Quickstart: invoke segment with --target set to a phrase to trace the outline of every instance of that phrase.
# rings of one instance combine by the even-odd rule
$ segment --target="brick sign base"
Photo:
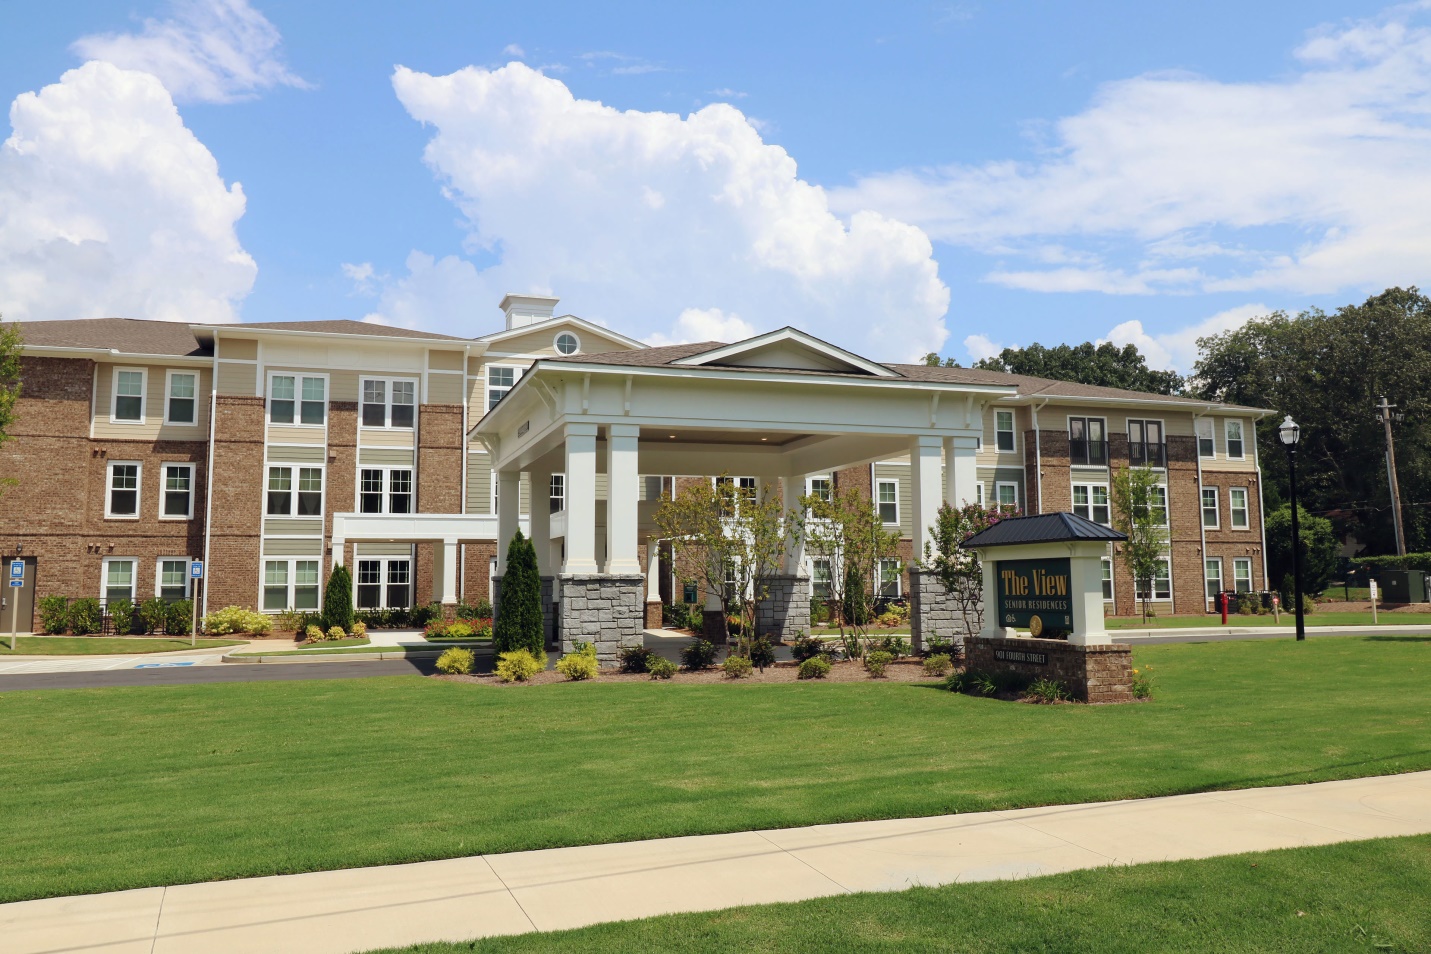
[[[1034,679],[1044,677],[1060,682],[1073,697],[1089,703],[1120,703],[1133,701],[1132,684],[1131,647],[1124,645],[1074,645],[1062,640],[1027,638],[993,638],[970,636],[965,639],[966,663],[968,669],[987,673],[1012,672]]]

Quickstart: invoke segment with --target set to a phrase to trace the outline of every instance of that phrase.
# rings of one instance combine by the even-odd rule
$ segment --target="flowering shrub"
[[[453,647],[444,651],[439,657],[436,663],[437,671],[448,674],[470,674],[473,670],[475,663],[474,654],[469,650],[458,647]]]
[[[496,673],[503,682],[527,681],[545,670],[547,662],[546,654],[534,655],[530,650],[520,649],[501,653],[496,664]]]
[[[1135,699],[1149,699],[1154,691],[1154,677],[1152,665],[1146,665],[1140,668],[1135,668],[1132,671],[1133,676],[1132,691]]]

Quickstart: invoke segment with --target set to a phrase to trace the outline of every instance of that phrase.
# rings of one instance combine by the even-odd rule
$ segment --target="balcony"
[[[1129,442],[1129,463],[1133,466],[1147,466],[1165,469],[1167,461],[1166,443],[1137,442]]]
[[[1074,465],[1107,466],[1109,462],[1109,446],[1107,441],[1071,439],[1070,444],[1070,463]]]

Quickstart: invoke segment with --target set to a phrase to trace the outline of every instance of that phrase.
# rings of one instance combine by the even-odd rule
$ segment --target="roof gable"
[[[788,326],[768,333],[671,361],[672,365],[693,366],[720,366],[778,370],[822,371],[835,373],[866,375],[876,377],[901,377],[896,371]]]
[[[645,343],[573,315],[566,315],[482,336],[477,339],[501,351],[511,351],[524,353],[551,350],[550,344],[561,330],[572,330],[581,341],[581,353],[602,353],[610,351],[644,349],[648,347]],[[528,337],[543,344],[532,346],[526,341]]]

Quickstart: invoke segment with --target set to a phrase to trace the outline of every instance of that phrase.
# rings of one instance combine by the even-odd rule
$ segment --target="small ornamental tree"
[[[534,545],[518,530],[509,543],[505,571],[501,581],[493,633],[495,654],[525,650],[539,658],[543,654],[545,641],[541,597],[541,583]],[[570,634],[574,638],[584,634]]]
[[[850,488],[828,496],[813,493],[802,498],[800,534],[809,557],[828,561],[830,594],[828,604],[837,613],[841,639],[847,653],[856,659],[864,654],[862,639],[866,636],[870,615],[866,581],[881,561],[898,557],[899,533],[886,528],[870,498],[856,489]]]
[[[1144,618],[1146,621],[1155,578],[1160,565],[1168,558],[1169,537],[1165,495],[1162,489],[1162,478],[1148,467],[1128,467],[1114,472],[1110,487],[1115,528],[1126,535],[1127,539],[1120,544],[1119,554],[1135,583],[1135,596],[1141,598]]]
[[[965,540],[1004,519],[1020,515],[1017,507],[996,505],[990,508],[973,502],[957,509],[946,503],[939,508],[934,525],[929,528],[934,546],[926,545],[923,568],[931,571],[959,610],[966,632],[977,634],[983,627],[984,600],[982,563],[977,554],[961,547]]]
[[[322,611],[323,625],[328,628],[339,627],[345,632],[350,631],[354,620],[353,587],[351,576],[344,563],[335,563],[325,588]]]

